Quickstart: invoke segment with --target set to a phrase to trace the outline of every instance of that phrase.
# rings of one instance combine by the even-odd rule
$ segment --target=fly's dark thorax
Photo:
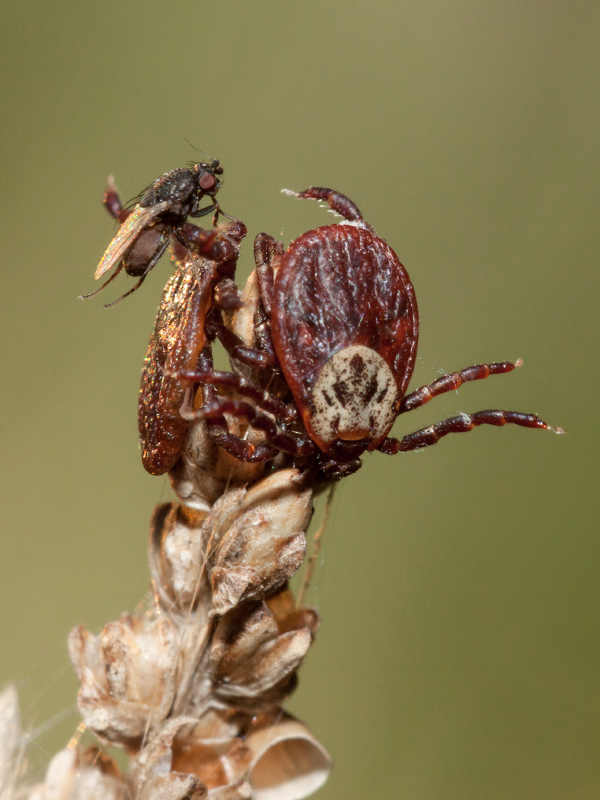
[[[198,188],[196,174],[186,168],[180,168],[164,175],[159,178],[145,194],[140,202],[140,206],[147,207],[165,201],[172,203],[181,204],[183,212],[181,216],[186,216],[196,210],[198,206]]]

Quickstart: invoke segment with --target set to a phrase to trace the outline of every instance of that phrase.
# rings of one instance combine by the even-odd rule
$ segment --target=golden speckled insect
[[[132,208],[123,208],[113,181],[110,177],[103,201],[110,214],[121,223],[119,230],[110,243],[95,272],[97,280],[116,265],[116,270],[98,290],[83,297],[87,298],[96,294],[112,282],[123,268],[129,275],[140,278],[131,289],[108,306],[114,305],[138,289],[163,254],[174,237],[185,246],[194,246],[200,229],[186,222],[189,217],[198,218],[215,211],[215,218],[220,210],[215,197],[221,185],[218,177],[224,173],[217,159],[211,162],[191,163],[188,168],[180,168],[164,174],[143,191]],[[205,195],[212,201],[210,205],[200,209],[200,204]]]

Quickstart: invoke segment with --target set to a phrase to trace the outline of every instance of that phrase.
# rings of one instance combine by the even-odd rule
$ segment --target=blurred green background
[[[252,267],[251,240],[262,229],[288,240],[332,218],[317,206],[281,196],[281,187],[332,186],[350,195],[407,266],[417,291],[422,337],[412,388],[474,363],[523,357],[524,369],[448,394],[401,420],[393,432],[399,436],[456,412],[498,407],[537,413],[569,432],[563,437],[513,428],[484,428],[417,454],[366,456],[364,469],[340,486],[311,597],[324,621],[289,708],[309,724],[333,755],[337,767],[319,797],[430,800],[583,800],[600,797],[600,558],[598,514],[598,250],[600,3],[583,0],[452,0],[287,0],[33,2],[5,0],[2,4],[2,187],[1,393],[2,513],[0,681],[17,680],[27,725],[42,727],[29,755],[37,771],[69,738],[79,720],[74,709],[76,685],[66,654],[66,632],[79,621],[95,632],[121,612],[135,608],[147,589],[146,530],[152,506],[171,497],[167,481],[144,474],[137,447],[136,404],[141,363],[169,266],[161,263],[138,294],[108,312],[101,306],[131,285],[123,278],[102,296],[83,303],[76,297],[95,288],[92,273],[114,230],[100,202],[107,173],[113,173],[126,200],[159,175],[197,157],[185,138],[226,166],[222,204],[249,225],[239,273],[243,280]]]

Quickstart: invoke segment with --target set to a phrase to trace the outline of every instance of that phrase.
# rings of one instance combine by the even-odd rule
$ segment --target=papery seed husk
[[[207,789],[195,775],[170,772],[166,775],[158,775],[146,784],[136,796],[136,800],[200,800],[207,797]]]
[[[298,607],[293,593],[285,584],[280,590],[268,596],[265,601],[277,624],[279,633],[305,628],[309,629],[314,637],[320,628],[320,620],[317,611],[311,608]]]
[[[254,321],[260,298],[260,291],[258,283],[256,269],[250,275],[245,285],[241,295],[242,305],[234,313],[231,323],[228,327],[238,336],[239,336],[247,347],[254,347],[256,343]]]
[[[49,764],[43,784],[37,787],[29,800],[79,800],[124,800],[128,797],[128,788],[115,762],[106,755],[101,755],[95,747],[81,754],[76,748],[65,748],[57,753]]]
[[[209,433],[207,424],[204,418],[200,417],[189,427],[181,457],[169,474],[173,490],[181,501],[188,507],[208,512],[212,506],[228,487],[257,481],[266,466],[260,462],[253,463],[239,460],[217,447]],[[264,442],[264,434],[253,430],[241,419],[227,416],[228,426],[230,432],[254,444],[258,444]],[[202,392],[198,391],[195,406],[202,406]],[[242,399],[236,394],[232,399]]]
[[[264,601],[244,604],[233,609],[221,618],[215,630],[211,648],[211,661],[213,665],[213,674],[227,674],[237,667],[239,663],[251,657],[261,645],[275,638],[279,631],[274,616]]]
[[[123,614],[119,621],[107,624],[101,634],[101,651],[105,660],[107,680],[110,694],[116,699],[122,698],[130,702],[146,703],[158,709],[162,706],[166,712],[171,704],[174,692],[175,673],[177,668],[178,650],[177,632],[172,621],[164,616],[151,621]]]
[[[173,754],[172,769],[177,771],[195,774],[210,789],[229,784],[241,779],[247,770],[250,760],[250,753],[241,738],[235,738],[218,746],[176,737],[173,744]]]
[[[240,781],[237,783],[219,787],[209,790],[207,800],[250,800],[252,792],[250,784],[246,781]]]
[[[233,698],[242,697],[246,698],[262,694],[273,687],[298,668],[312,641],[312,636],[306,628],[284,634],[261,646],[254,655],[245,662],[241,664],[231,673],[223,677],[220,683],[215,688],[220,695]]]
[[[213,590],[213,611],[221,615],[242,601],[274,591],[293,575],[303,561],[306,550],[305,532],[312,513],[312,492],[308,489],[301,489],[296,482],[298,470],[288,469],[267,477],[247,491],[241,490],[229,492],[216,504],[205,524],[215,545],[215,554],[212,560],[211,579]]]
[[[159,723],[169,712],[174,697],[179,652],[177,632],[173,622],[166,617],[150,620],[123,614],[118,621],[107,624],[100,636],[94,637],[79,626],[71,631],[69,642],[70,653],[81,683],[78,698],[79,710],[87,726],[103,739],[136,750],[141,737],[150,725]]]
[[[281,712],[276,715],[265,715],[256,719],[245,741],[252,754],[252,758],[248,775],[248,779],[252,787],[252,796],[254,800],[301,800],[314,792],[324,784],[330,773],[332,765],[328,753],[304,725],[287,713]]]
[[[183,612],[187,612],[208,601],[209,588],[204,558],[205,545],[202,532],[202,526],[206,516],[205,512],[193,510],[175,503],[166,503],[156,507],[151,519],[150,552],[150,563],[151,575],[156,594],[165,611],[172,613],[175,608]]]
[[[245,722],[238,714],[220,709],[209,708],[200,718],[192,723],[182,725],[177,732],[177,737],[189,741],[199,741],[216,747],[225,746],[233,740],[240,736]]]

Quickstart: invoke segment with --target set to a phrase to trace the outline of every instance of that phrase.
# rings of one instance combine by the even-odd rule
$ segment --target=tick
[[[268,337],[262,332],[263,350],[271,366],[275,358],[290,391],[296,413],[279,419],[267,394],[262,401],[237,379],[237,390],[254,401],[218,399],[200,411],[208,421],[224,423],[224,413],[245,416],[252,425],[264,431],[268,444],[291,455],[296,463],[319,473],[324,480],[338,479],[359,469],[363,452],[378,450],[387,454],[417,450],[434,444],[449,433],[466,432],[478,426],[511,424],[560,432],[535,415],[512,411],[488,410],[455,416],[398,439],[387,436],[398,416],[468,382],[510,372],[521,363],[503,362],[478,365],[441,377],[429,385],[406,394],[416,358],[419,322],[415,293],[408,274],[389,245],[381,239],[349,198],[331,189],[313,187],[295,196],[328,202],[330,209],[343,217],[341,222],[311,230],[292,242],[286,250],[268,234],[259,234],[255,241],[255,256],[263,310],[268,323]],[[187,377],[201,383],[217,381],[208,373],[187,373]],[[244,452],[230,443],[230,452],[245,459]]]

